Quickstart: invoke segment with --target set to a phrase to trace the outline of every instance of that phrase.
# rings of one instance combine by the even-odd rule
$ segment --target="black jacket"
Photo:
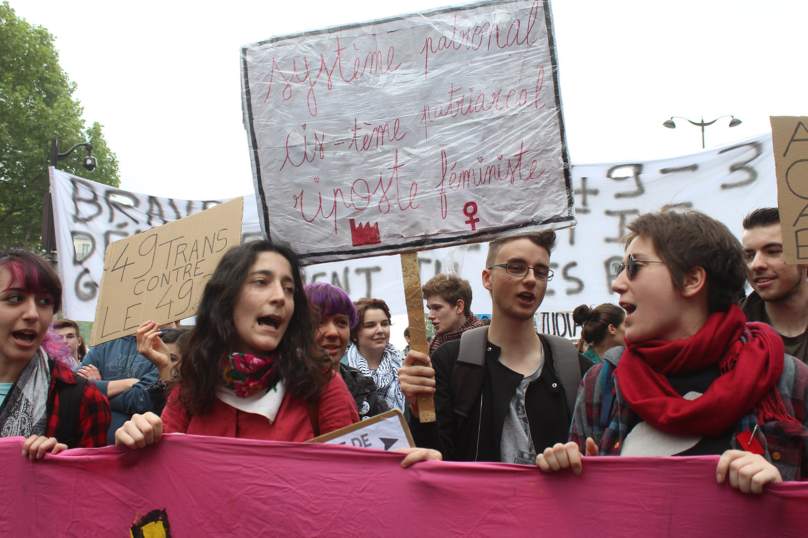
[[[411,417],[409,423],[416,445],[439,450],[447,461],[488,461],[499,462],[501,458],[500,450],[502,431],[512,396],[524,376],[511,370],[499,362],[500,348],[488,342],[484,365],[485,371],[482,393],[467,419],[454,412],[454,400],[451,388],[451,376],[459,355],[460,340],[444,343],[431,357],[435,374],[437,391],[434,396],[437,422],[421,424],[417,416]],[[529,385],[526,394],[526,407],[533,443],[538,452],[557,443],[567,443],[571,419],[567,410],[565,395],[554,369],[551,349],[547,342],[542,338],[545,361],[540,377]],[[592,366],[592,362],[578,354],[582,376]],[[459,362],[458,367],[471,367]]]
[[[357,405],[357,410],[361,419],[369,418],[382,413],[388,411],[389,407],[384,399],[378,397],[377,388],[373,379],[362,375],[360,371],[343,363],[340,363],[340,373]]]

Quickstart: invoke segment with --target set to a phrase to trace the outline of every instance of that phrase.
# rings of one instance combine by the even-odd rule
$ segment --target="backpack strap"
[[[601,428],[605,431],[609,427],[615,396],[615,384],[613,375],[615,367],[611,362],[604,360],[600,375],[601,379],[601,385],[603,392],[603,399],[599,421]]]
[[[573,344],[567,339],[553,335],[541,334],[542,338],[546,339],[550,347],[553,358],[554,368],[564,390],[568,410],[568,414],[571,420],[573,414],[578,390],[581,380],[580,364],[577,350]]]
[[[76,375],[74,378],[77,384],[60,383],[58,391],[59,403],[59,426],[55,431],[54,436],[60,443],[64,443],[69,448],[75,448],[80,446],[81,438],[78,431],[81,405],[85,385],[88,381],[84,378]]]
[[[488,329],[488,325],[466,331],[461,336],[459,354],[451,375],[451,386],[454,403],[454,412],[464,417],[468,417],[482,390],[485,371],[484,367]]]

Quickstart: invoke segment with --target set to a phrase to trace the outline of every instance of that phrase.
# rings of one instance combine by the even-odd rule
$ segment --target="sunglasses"
[[[618,276],[622,273],[624,269],[628,269],[628,277],[631,281],[634,277],[642,266],[637,264],[642,263],[665,263],[657,260],[637,260],[630,253],[627,263],[615,262],[611,262],[611,273],[616,276]]]

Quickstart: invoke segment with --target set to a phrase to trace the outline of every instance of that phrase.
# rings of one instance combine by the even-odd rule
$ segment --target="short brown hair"
[[[781,225],[779,210],[778,208],[770,208],[759,208],[753,211],[746,216],[743,221],[743,229],[748,230],[760,227],[764,227],[776,224]]]
[[[514,240],[525,238],[537,245],[543,247],[547,251],[549,256],[555,246],[556,238],[556,233],[552,230],[538,232],[502,237],[490,242],[486,262],[486,267],[491,267],[495,262],[497,254],[505,244]]]
[[[657,252],[670,271],[674,285],[679,289],[683,288],[686,274],[695,267],[701,267],[706,271],[709,309],[711,313],[728,310],[732,304],[736,304],[747,278],[748,270],[742,245],[724,224],[698,211],[677,212],[670,210],[640,215],[627,226],[630,231],[622,240],[626,248],[637,236],[650,238]]]
[[[76,336],[79,339],[80,343],[77,349],[79,361],[87,354],[87,348],[84,339],[81,334],[79,325],[74,321],[66,318],[62,318],[52,323],[52,329],[56,330],[68,328],[74,328]]]
[[[471,314],[470,308],[472,300],[472,290],[468,281],[457,276],[449,274],[438,274],[427,281],[427,282],[422,288],[423,295],[425,299],[430,296],[438,295],[446,302],[454,307],[459,299],[464,302],[464,309],[463,314],[468,318]]]
[[[377,309],[382,310],[389,321],[391,321],[391,314],[386,302],[380,299],[370,298],[362,298],[355,302],[354,303],[358,316],[359,321],[351,331],[351,339],[355,341],[364,322],[364,316],[367,311]]]

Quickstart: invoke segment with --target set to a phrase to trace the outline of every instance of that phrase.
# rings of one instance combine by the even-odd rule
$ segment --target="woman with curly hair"
[[[136,415],[116,432],[116,444],[137,448],[156,442],[163,432],[288,441],[305,441],[359,421],[356,406],[343,381],[311,344],[315,319],[304,293],[300,266],[296,255],[289,247],[256,240],[231,249],[223,258],[205,287],[196,316],[196,326],[184,339],[178,380],[174,384],[161,418],[151,413]],[[159,339],[156,322],[145,322],[139,329],[139,339],[161,355],[162,359],[149,352],[161,373],[171,369],[170,354]]]

